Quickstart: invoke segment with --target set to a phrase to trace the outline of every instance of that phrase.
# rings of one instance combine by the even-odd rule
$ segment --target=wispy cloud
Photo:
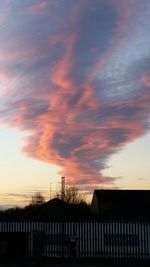
[[[150,100],[150,81],[149,77],[150,67],[149,51],[150,47],[149,26],[149,21],[150,4],[148,0],[132,0],[120,1],[96,0],[90,1],[68,0],[56,1],[30,1],[26,2],[11,1],[12,5],[9,16],[5,18],[4,27],[1,28],[0,47],[0,60],[2,68],[0,66],[1,90],[0,94],[4,97],[1,101],[0,116],[2,122],[29,133],[24,142],[23,151],[29,156],[47,162],[53,163],[62,167],[62,174],[68,177],[70,183],[78,183],[85,188],[87,184],[95,185],[102,184],[113,184],[115,177],[104,177],[100,171],[106,168],[109,157],[121,149],[126,144],[145,134],[149,130]]]

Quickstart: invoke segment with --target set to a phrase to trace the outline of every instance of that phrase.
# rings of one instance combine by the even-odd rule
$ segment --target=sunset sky
[[[60,177],[65,175],[67,184],[77,185],[88,193],[92,193],[94,188],[107,188],[150,189],[150,57],[150,0],[145,0],[0,0],[0,184],[0,208],[16,205],[24,205],[29,202],[34,192],[41,191],[49,199],[50,184],[52,192],[59,189]]]

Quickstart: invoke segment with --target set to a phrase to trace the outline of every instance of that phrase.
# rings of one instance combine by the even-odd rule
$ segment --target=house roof
[[[118,190],[105,190],[101,189],[103,190],[94,190],[94,194],[95,194],[98,200],[98,201],[102,201],[114,203],[118,203],[118,201],[129,203],[146,203],[150,203],[150,190],[122,190],[124,189]]]
[[[82,204],[69,204],[58,198],[53,198],[55,199],[50,200],[39,206],[32,212],[32,210],[30,214],[28,214],[29,219],[30,218],[39,219],[45,219],[57,221],[62,220],[69,220],[82,218],[86,218],[89,216],[90,216],[88,207],[86,205]]]
[[[57,208],[55,207],[63,207],[67,206],[67,203],[62,200],[58,198],[53,198],[55,199],[52,199],[44,203],[43,203],[42,207],[44,208],[45,207],[53,208],[53,207]]]
[[[94,204],[94,196],[97,198],[98,202],[99,209],[99,213],[102,214],[109,216],[115,215],[114,216],[128,217],[145,218],[150,217],[149,210],[150,212],[150,190],[124,190],[120,189],[122,190],[95,190],[94,193],[92,202],[91,207],[91,209]]]

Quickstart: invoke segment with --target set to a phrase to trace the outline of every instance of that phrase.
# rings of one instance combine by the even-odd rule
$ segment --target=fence
[[[52,257],[58,257],[67,258],[71,257],[82,258],[96,258],[105,259],[109,258],[132,259],[150,259],[150,223],[146,222],[130,221],[100,220],[102,221],[60,222],[45,222],[5,221],[0,221],[0,238],[2,232],[4,234],[14,233],[14,243],[15,241],[15,233],[25,233],[28,240],[28,256],[31,257],[35,256]],[[4,249],[4,239],[0,239],[0,247]],[[11,246],[13,246],[13,242],[11,240]]]

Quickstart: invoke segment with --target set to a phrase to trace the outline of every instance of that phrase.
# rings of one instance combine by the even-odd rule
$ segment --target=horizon
[[[66,176],[66,184],[78,186],[91,200],[93,189],[150,189],[150,167],[149,163],[150,155],[150,65],[149,61],[150,41],[149,33],[150,29],[150,0],[92,0],[47,0],[11,1],[1,0],[0,5],[0,124],[0,175],[1,179],[0,198],[0,207],[7,206],[24,206],[29,202],[33,194],[40,191],[48,200],[50,191],[54,192],[60,190],[60,176]]]

